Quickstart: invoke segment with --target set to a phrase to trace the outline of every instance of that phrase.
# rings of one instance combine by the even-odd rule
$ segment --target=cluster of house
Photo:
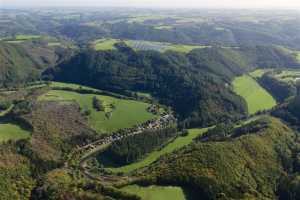
[[[173,115],[169,113],[166,113],[162,115],[157,119],[153,119],[148,121],[133,128],[122,129],[114,133],[109,136],[102,139],[89,144],[80,148],[76,150],[72,153],[70,154],[72,155],[69,160],[73,160],[72,157],[78,157],[78,155],[82,155],[80,161],[81,159],[80,163],[83,164],[85,159],[86,161],[89,157],[103,148],[103,145],[107,145],[114,142],[130,136],[137,135],[142,133],[147,130],[157,130],[165,128],[175,123],[176,123],[176,119]],[[66,166],[68,166],[68,162],[66,162]]]
[[[167,114],[163,115],[157,119],[150,120],[144,123],[133,128],[129,128],[120,130],[121,131],[116,132],[105,138],[101,140],[95,142],[91,144],[93,147],[107,144],[123,139],[123,138],[139,134],[145,131],[146,130],[158,130],[166,127],[170,125],[171,124],[176,123],[176,118],[171,114]]]

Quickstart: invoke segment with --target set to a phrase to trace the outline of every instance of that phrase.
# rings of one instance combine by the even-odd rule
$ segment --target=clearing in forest
[[[256,80],[251,77],[247,75],[243,75],[234,79],[232,83],[235,93],[243,97],[245,100],[247,104],[248,108],[248,113],[250,114],[254,114],[258,112],[259,111],[271,109],[272,107],[276,106],[276,100],[263,88],[256,82]]]

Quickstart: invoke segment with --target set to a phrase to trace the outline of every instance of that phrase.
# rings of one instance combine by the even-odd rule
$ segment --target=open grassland
[[[186,198],[182,188],[178,187],[168,186],[153,186],[143,187],[136,185],[130,185],[120,189],[123,191],[131,194],[135,194],[141,197],[142,199],[143,200],[186,200]]]
[[[300,52],[297,52],[297,56],[296,57],[299,64],[300,62]]]
[[[126,44],[127,45],[135,50],[152,50],[162,52],[169,51],[167,50],[185,53],[188,53],[194,49],[201,48],[207,48],[210,46],[196,45],[191,45],[175,44],[163,42],[148,41],[140,40],[123,40]],[[95,50],[99,51],[112,50],[116,49],[115,46],[116,43],[121,42],[121,40],[115,39],[101,39],[94,41],[92,44]]]
[[[127,23],[142,23],[148,20],[162,20],[166,18],[173,17],[175,16],[171,15],[141,15],[139,16],[134,16],[130,17],[127,21],[129,22]]]
[[[133,126],[151,119],[157,117],[151,113],[147,112],[149,104],[142,102],[137,101],[120,99],[108,96],[99,95],[91,94],[82,94],[75,92],[60,90],[51,90],[38,98],[41,101],[59,101],[63,103],[77,102],[80,106],[83,111],[89,111],[88,119],[90,126],[98,132],[112,132],[124,128],[129,128]],[[96,111],[93,106],[93,98],[96,97],[102,101],[104,107],[104,111]]]
[[[48,46],[60,46],[63,45],[59,42],[50,42],[49,41]]]
[[[50,82],[50,87],[61,88],[79,89],[89,90],[94,91],[101,91],[99,90],[91,87],[75,84],[71,83],[55,82]]]
[[[166,50],[176,51],[177,52],[188,53],[193,50],[196,49],[204,48],[208,48],[211,46],[195,45],[187,45],[173,44],[175,45],[170,45]]]
[[[254,78],[260,78],[267,72],[272,71],[272,69],[258,69],[250,73],[250,76]]]
[[[247,75],[243,75],[234,79],[233,83],[232,83],[235,93],[243,97],[247,103],[248,107],[248,110],[249,114],[253,114],[259,111],[264,110],[270,109],[276,105],[276,102],[274,98],[251,77]]]
[[[298,79],[300,78],[300,70],[294,69],[279,70],[273,69],[259,69],[250,73],[250,76],[254,78],[261,78],[265,73],[270,72],[274,78],[275,78],[280,81],[286,82],[293,83]]]
[[[112,50],[116,49],[114,45],[119,42],[121,41],[117,39],[100,39],[95,41],[94,40],[93,45],[95,50],[99,51]]]
[[[167,25],[162,25],[158,26],[155,26],[155,29],[160,30],[168,30],[173,29],[173,26]]]
[[[186,136],[177,138],[173,141],[160,150],[154,151],[147,155],[143,160],[124,166],[116,168],[108,168],[109,171],[115,172],[119,172],[128,173],[137,169],[145,167],[149,165],[158,159],[162,156],[166,154],[171,153],[176,150],[181,148],[191,143],[192,143],[193,139],[200,135],[204,133],[209,129],[206,128],[202,128],[204,129],[190,129],[188,132],[190,133]]]
[[[153,50],[163,52],[170,50],[171,51],[181,52],[184,53],[188,53],[194,49],[201,48],[206,48],[209,46],[195,45],[190,45],[176,44],[161,42],[146,41],[140,40],[126,40],[125,43],[132,48],[136,50]]]
[[[0,142],[5,142],[11,140],[16,140],[29,138],[31,136],[30,132],[25,130],[21,128],[17,125],[9,123],[1,123],[0,121]]]
[[[41,37],[40,35],[17,35],[16,38],[16,40],[28,40],[37,39]]]
[[[283,70],[278,72],[274,71],[273,76],[277,79],[284,82],[288,82],[293,83],[298,79],[300,78],[300,70]]]
[[[25,41],[36,39],[42,38],[41,37],[40,35],[17,35],[13,38],[11,38],[5,39],[6,42],[11,43],[21,43]]]

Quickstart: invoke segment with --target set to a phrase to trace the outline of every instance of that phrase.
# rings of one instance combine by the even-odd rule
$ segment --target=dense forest
[[[122,43],[116,45],[118,50],[96,52],[92,50],[83,51],[68,61],[63,63],[57,67],[48,69],[43,75],[45,79],[50,79],[58,81],[64,81],[82,84],[92,86],[100,89],[111,90],[117,92],[121,92],[125,90],[148,92],[159,99],[161,103],[171,106],[181,119],[186,120],[182,123],[187,127],[205,126],[211,125],[218,121],[231,120],[238,118],[247,112],[244,100],[232,92],[229,86],[232,79],[236,76],[262,66],[272,68],[277,68],[283,66],[297,67],[299,65],[293,56],[281,51],[275,47],[243,47],[236,49],[228,49],[217,47],[201,49],[197,49],[187,54],[172,52],[161,53],[153,51],[140,51],[136,52]]]
[[[132,163],[144,157],[148,153],[152,152],[152,151],[161,147],[164,145],[177,135],[177,131],[176,128],[168,128],[156,131],[145,131],[144,133],[133,136],[120,141],[115,142],[108,148],[102,153],[97,156],[101,163],[105,165],[103,158],[110,161],[110,164],[113,164],[115,166],[120,166]]]
[[[300,199],[300,87],[297,82],[300,77],[300,16],[298,11],[264,10],[209,10],[113,8],[74,8],[2,9],[0,4],[0,199],[8,200],[158,200],[157,195],[165,200],[174,199],[174,191],[180,192],[183,200],[251,200],[296,200]],[[128,186],[138,188],[138,192],[132,193],[122,190]],[[271,107],[260,105],[271,99]],[[250,80],[234,84],[238,78]],[[236,84],[242,88],[240,94],[236,89]],[[172,191],[170,196],[164,196],[168,190]]]

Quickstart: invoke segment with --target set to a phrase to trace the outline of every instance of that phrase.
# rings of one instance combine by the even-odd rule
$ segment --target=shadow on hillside
[[[200,191],[195,191],[197,190],[193,189],[186,187],[182,187],[185,197],[186,200],[204,200],[207,198],[203,197],[202,197],[201,193],[198,192]]]

